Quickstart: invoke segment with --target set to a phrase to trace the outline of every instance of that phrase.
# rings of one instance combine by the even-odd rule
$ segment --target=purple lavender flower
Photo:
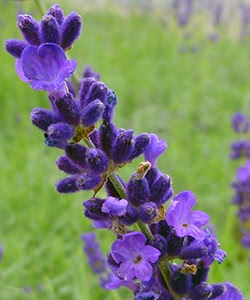
[[[226,292],[222,295],[219,297],[215,299],[217,300],[244,300],[244,298],[242,294],[239,289],[234,286],[229,282],[225,282]]]
[[[248,248],[250,248],[250,232],[246,230],[242,230],[243,236],[241,240],[241,245],[242,243],[243,247]]]
[[[156,167],[157,165],[157,158],[166,150],[167,146],[167,142],[158,138],[158,136],[154,134],[151,134],[151,139],[149,144],[146,148],[144,152],[145,161],[146,160],[150,162],[152,167]]]
[[[152,277],[153,271],[152,263],[155,263],[158,259],[160,255],[160,251],[155,248],[151,246],[145,245],[146,241],[146,237],[142,233],[138,232],[132,232],[124,235],[122,240],[116,240],[112,246],[111,253],[114,259],[120,266],[118,270],[120,276],[126,280],[131,280],[135,278],[135,277],[143,281],[148,281]]]
[[[112,197],[108,197],[107,199],[102,206],[102,212],[105,213],[109,214],[113,216],[122,216],[126,214],[128,203],[128,201],[124,199],[119,199]]]
[[[239,112],[236,112],[232,118],[232,126],[233,130],[237,133],[244,133],[248,131],[250,127],[250,123],[247,116]]]
[[[178,194],[171,203],[167,211],[166,217],[168,225],[173,227],[178,237],[184,237],[189,235],[199,240],[204,238],[205,234],[201,227],[209,222],[210,217],[206,213],[199,211],[191,211],[192,207],[194,206],[196,202],[194,193],[187,191]]]
[[[238,159],[242,157],[245,157],[250,158],[250,141],[248,140],[239,140],[241,141],[236,141],[231,144],[231,151],[230,158],[234,160],[234,159]]]
[[[62,49],[58,45],[51,43],[47,43],[49,44],[44,44],[38,47],[36,46],[27,46],[22,53],[21,59],[17,59],[16,66],[16,70],[20,78],[25,82],[29,82],[32,88],[36,90],[45,90],[51,93],[65,93],[65,80],[71,77],[76,68],[76,60],[67,60],[67,59]]]
[[[98,81],[100,80],[100,74],[92,70],[91,66],[90,65],[86,65],[86,66],[83,73],[83,78],[93,78]]]

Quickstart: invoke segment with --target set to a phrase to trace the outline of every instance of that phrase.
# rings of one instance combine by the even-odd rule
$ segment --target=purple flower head
[[[101,212],[109,214],[111,215],[114,216],[122,216],[126,214],[128,203],[128,201],[124,199],[119,199],[112,197],[108,197],[107,199],[102,206]]]
[[[243,184],[247,183],[247,182],[250,178],[250,161],[249,159],[244,167],[239,167],[237,170],[236,175],[237,181],[239,184]]]
[[[76,60],[67,60],[66,56],[63,51],[58,45],[52,43],[48,43],[40,46],[27,46],[22,53],[21,59],[17,59],[16,64],[16,69],[17,73],[22,80],[30,83],[31,87],[36,90],[45,90],[49,92],[54,94],[60,92],[64,90],[65,84],[65,80],[71,77],[76,68]]]
[[[136,232],[132,232],[124,235],[122,240],[116,240],[112,246],[111,253],[115,261],[120,264],[118,271],[119,275],[126,280],[131,280],[135,278],[144,281],[149,281],[153,273],[152,263],[155,263],[158,259],[160,255],[160,251],[155,248],[151,246],[145,245],[146,241],[146,237],[142,233]]]
[[[243,157],[245,157],[250,158],[250,141],[246,140],[239,140],[241,141],[236,141],[231,144],[231,151],[232,149],[230,156],[231,159],[237,159]]]
[[[156,167],[157,165],[157,159],[159,155],[160,155],[166,150],[167,146],[167,142],[158,138],[159,137],[155,134],[151,134],[150,136],[151,136],[150,142],[146,148],[145,147],[144,154],[145,160],[149,161],[150,162],[152,167]]]
[[[82,235],[82,239],[84,243],[84,247],[83,249],[88,259],[88,262],[93,272],[98,274],[103,273],[106,271],[106,263],[105,258],[104,258],[99,246],[99,243],[97,242],[96,235],[94,232],[90,232],[90,233]]]
[[[225,292],[219,297],[215,299],[217,300],[244,300],[244,296],[242,294],[239,289],[234,286],[229,282],[227,282],[224,284],[226,288],[226,292]]]
[[[250,127],[250,123],[247,116],[239,112],[236,112],[232,118],[232,127],[235,132],[239,133],[243,133],[248,131]]]
[[[199,211],[191,211],[192,207],[196,204],[195,196],[192,192],[184,191],[175,196],[174,200],[171,203],[167,211],[166,217],[168,225],[174,227],[176,234],[180,237],[184,237],[189,235],[197,239],[202,239],[205,237],[205,233],[201,227],[209,222],[210,217],[206,213]]]
[[[242,230],[243,236],[241,240],[241,245],[242,243],[243,247],[248,248],[250,248],[250,232],[246,230]]]

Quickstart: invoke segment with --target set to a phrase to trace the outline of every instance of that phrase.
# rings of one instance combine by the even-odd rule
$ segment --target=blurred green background
[[[78,70],[80,74],[87,63],[102,75],[102,80],[118,94],[120,101],[116,111],[115,121],[119,127],[134,128],[136,133],[145,132],[154,132],[168,141],[168,149],[160,161],[161,170],[172,176],[176,193],[183,190],[192,190],[197,196],[197,207],[209,213],[222,247],[229,255],[222,265],[214,263],[209,280],[213,282],[231,281],[243,291],[246,299],[250,299],[248,252],[239,246],[239,230],[234,208],[230,203],[233,192],[230,187],[238,163],[228,159],[230,143],[236,138],[230,127],[230,118],[235,111],[249,112],[250,106],[250,41],[240,42],[222,34],[217,44],[211,43],[204,34],[195,27],[191,27],[192,37],[187,40],[183,40],[183,33],[174,25],[166,29],[161,18],[145,14],[134,13],[123,15],[99,8],[86,11],[76,1],[58,1],[66,11],[77,10],[83,15],[84,29],[70,56],[78,60]],[[91,222],[83,217],[82,203],[90,194],[59,195],[55,192],[54,183],[65,175],[56,169],[55,159],[61,154],[60,150],[45,147],[43,136],[29,121],[29,113],[33,107],[48,107],[47,93],[32,91],[28,85],[20,81],[14,70],[14,59],[4,51],[4,40],[8,38],[20,38],[16,25],[17,5],[12,1],[0,1],[0,8],[0,172],[0,242],[4,248],[4,257],[0,265],[0,300],[55,300],[116,299],[114,295],[99,288],[97,279],[91,272],[82,251],[81,234],[92,229]],[[111,233],[100,230],[98,235],[106,253],[114,237]],[[122,170],[121,175],[127,179],[138,163],[140,159]],[[30,1],[26,6],[34,15],[38,16],[34,5]],[[122,299],[132,299],[132,295],[121,289]],[[30,293],[23,292],[26,285],[32,289]],[[189,50],[183,53],[179,50],[184,48]],[[48,0],[47,7],[53,2]]]

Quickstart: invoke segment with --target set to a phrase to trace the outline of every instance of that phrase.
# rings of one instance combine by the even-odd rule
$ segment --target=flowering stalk
[[[211,285],[206,282],[210,267],[214,261],[223,262],[226,254],[220,247],[215,235],[206,228],[210,218],[205,212],[193,210],[196,202],[195,195],[189,191],[184,191],[174,195],[171,177],[159,170],[157,163],[158,157],[166,151],[167,143],[154,134],[142,133],[135,136],[133,130],[118,128],[113,121],[115,108],[118,103],[118,96],[103,83],[99,81],[99,74],[86,67],[81,80],[77,86],[72,86],[71,78],[75,71],[77,64],[75,60],[70,60],[65,54],[73,45],[81,31],[81,16],[75,11],[66,16],[60,6],[55,4],[47,12],[39,23],[32,16],[18,15],[18,26],[25,40],[6,40],[6,49],[16,60],[17,75],[34,89],[47,91],[52,109],[34,108],[30,116],[32,123],[42,131],[46,146],[60,148],[64,152],[56,161],[57,167],[68,176],[56,183],[56,192],[68,194],[88,190],[95,192],[92,197],[83,203],[85,216],[91,220],[95,228],[106,228],[115,234],[117,238],[111,247],[105,263],[92,234],[83,237],[86,244],[85,250],[91,265],[95,273],[110,274],[105,280],[105,289],[112,290],[125,286],[132,291],[136,300],[175,300],[179,299],[198,300],[224,300],[232,296],[236,300],[244,299],[239,290],[228,283]],[[119,176],[118,170],[143,154],[144,158],[127,183]],[[108,195],[104,198],[98,198],[98,193],[104,186]],[[134,231],[132,225],[136,225],[140,230]],[[108,265],[110,272],[106,272],[106,265]],[[87,147],[80,144],[83,140]],[[168,209],[164,206],[168,202]],[[75,88],[79,85],[80,89]]]

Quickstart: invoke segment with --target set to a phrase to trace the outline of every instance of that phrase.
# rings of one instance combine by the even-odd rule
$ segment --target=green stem
[[[165,258],[161,260],[160,259],[159,265],[161,273],[167,285],[170,292],[174,298],[174,300],[178,300],[179,298],[179,296],[175,294],[171,288],[170,281],[170,274],[171,276],[169,268],[168,260],[169,259]]]
[[[141,221],[139,221],[141,220],[137,221],[137,225],[141,232],[142,231],[145,235],[150,241],[152,238],[152,234],[148,226]]]

